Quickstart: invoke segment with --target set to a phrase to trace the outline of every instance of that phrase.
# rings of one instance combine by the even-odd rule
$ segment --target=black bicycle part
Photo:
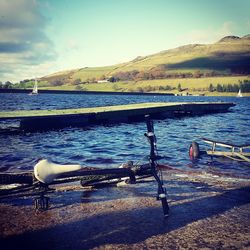
[[[32,185],[33,183],[33,175],[34,174],[26,172],[28,173],[12,174],[14,173],[0,173],[0,184],[16,184],[14,183],[23,184],[28,184]]]
[[[150,151],[149,160],[151,168],[151,171],[158,184],[158,192],[157,199],[161,200],[164,215],[166,218],[169,214],[169,208],[166,196],[166,190],[164,187],[163,182],[160,178],[157,173],[156,166],[157,168],[156,158],[157,160],[156,147],[156,138],[154,134],[154,129],[152,120],[151,120],[149,115],[146,115],[145,118],[147,126],[147,133],[145,133],[145,135],[148,139],[150,144]]]
[[[39,196],[40,197],[34,198],[34,200],[35,210],[39,212],[41,211],[45,211],[49,209],[49,197],[45,196],[45,195],[49,189],[47,185],[40,183],[39,182],[39,187],[38,187],[40,192],[41,192]]]
[[[115,169],[106,169],[99,171],[94,170],[92,175],[87,175],[82,177],[80,181],[81,185],[84,186],[97,186],[100,184],[109,184],[107,183],[113,184],[117,183],[123,180],[124,177],[129,177],[126,181],[126,183],[133,184],[135,184],[139,176],[141,177],[146,176],[152,175],[151,168],[149,164],[139,165],[134,165],[132,161],[127,163],[126,163],[124,167],[123,168]]]

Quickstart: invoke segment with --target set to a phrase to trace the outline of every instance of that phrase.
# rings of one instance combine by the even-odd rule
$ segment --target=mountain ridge
[[[120,80],[151,79],[175,77],[181,75],[185,77],[194,77],[195,73],[200,72],[201,75],[209,74],[211,75],[221,75],[250,74],[250,34],[241,37],[235,36],[225,36],[215,43],[209,44],[190,44],[181,46],[171,49],[161,51],[157,53],[145,56],[138,56],[131,61],[109,66],[99,67],[88,67],[64,71],[56,72],[50,75],[40,78],[51,83],[54,81],[60,81],[64,84],[72,84],[78,80],[78,82],[94,82],[106,79]]]

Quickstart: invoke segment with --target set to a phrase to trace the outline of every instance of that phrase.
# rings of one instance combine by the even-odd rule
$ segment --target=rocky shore
[[[55,193],[50,194],[51,206],[48,211],[36,213],[34,209],[32,199],[28,197],[12,200],[1,200],[0,207],[0,244],[2,249],[132,249],[250,249],[250,180],[226,178],[204,175],[169,173],[164,173],[170,208],[170,216],[164,220],[160,202],[155,199],[157,188],[156,182],[150,178],[136,184],[123,187],[108,187],[96,190],[84,189],[79,186],[59,186]]]

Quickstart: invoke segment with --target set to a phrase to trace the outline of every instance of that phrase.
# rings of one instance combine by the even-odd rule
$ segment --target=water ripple
[[[188,155],[188,150],[190,143],[203,137],[240,144],[249,143],[250,133],[249,129],[250,119],[250,98],[218,97],[198,97],[140,96],[92,95],[40,94],[35,99],[23,94],[0,94],[0,106],[2,110],[31,109],[57,109],[102,106],[144,102],[181,101],[185,102],[204,101],[224,101],[237,103],[232,112],[174,119],[159,120],[154,122],[159,154],[162,156],[161,162],[180,169],[196,171],[194,170],[221,174],[250,177],[250,169],[248,165],[237,163],[227,160],[204,158],[195,163],[190,162]],[[146,131],[146,124],[140,123],[126,124],[122,123],[110,126],[96,126],[85,128],[68,128],[40,133],[1,133],[9,125],[17,126],[16,121],[6,122],[0,121],[0,128],[0,167],[1,171],[31,170],[39,159],[44,158],[63,164],[72,163],[86,165],[95,165],[106,167],[118,166],[123,163],[131,160],[135,162],[146,162],[150,150],[147,140],[144,135]],[[205,143],[201,143],[201,147],[207,147]]]

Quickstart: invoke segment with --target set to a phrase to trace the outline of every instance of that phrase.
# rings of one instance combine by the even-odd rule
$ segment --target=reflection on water
[[[200,136],[222,141],[231,142],[235,144],[244,144],[249,143],[250,105],[250,98],[218,97],[184,97],[162,96],[91,95],[43,94],[35,96],[29,96],[25,94],[0,94],[0,102],[1,110],[32,109],[55,109],[88,107],[146,102],[176,101],[180,102],[207,101],[221,101],[234,102],[238,105],[231,109],[231,112],[184,118],[159,120],[155,121],[155,131],[157,138],[159,155],[163,157],[162,162],[179,169],[197,171],[202,171],[217,174],[229,175],[250,178],[250,169],[249,165],[231,161],[218,159],[212,161],[208,156],[195,163],[190,162],[188,155],[189,144],[194,140],[199,141]],[[113,167],[130,160],[137,162],[145,162],[150,149],[144,136],[147,126],[143,123],[126,124],[122,123],[110,126],[97,126],[82,128],[68,128],[46,132],[6,134],[0,133],[0,166],[2,171],[9,170],[13,171],[31,169],[40,158],[47,158],[53,161],[63,163],[78,163],[84,165],[106,167]],[[16,126],[16,122],[11,121],[6,124]],[[5,122],[1,121],[0,127],[6,126]],[[205,143],[200,146],[205,147]]]

